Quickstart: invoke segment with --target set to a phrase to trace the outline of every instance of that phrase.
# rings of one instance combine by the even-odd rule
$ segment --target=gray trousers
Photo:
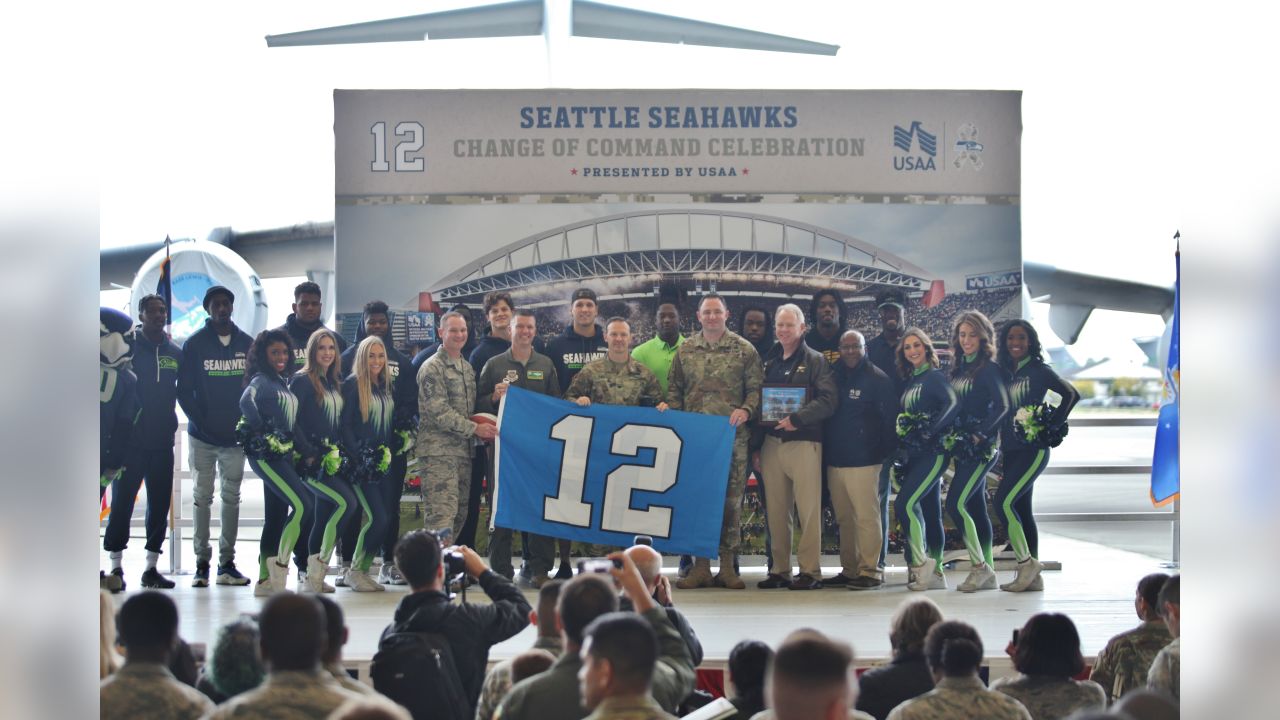
[[[188,435],[189,461],[193,479],[194,531],[193,544],[197,562],[210,562],[212,553],[210,545],[210,520],[214,491],[215,469],[220,470],[221,527],[219,545],[219,566],[233,561],[238,530],[241,482],[244,474],[245,456],[241,446],[222,447],[203,442]]]

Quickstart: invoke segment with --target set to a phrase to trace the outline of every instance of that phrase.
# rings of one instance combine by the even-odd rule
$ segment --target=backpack
[[[376,690],[409,710],[414,720],[472,720],[474,711],[467,699],[448,639],[440,633],[407,630],[414,620],[412,616],[404,623],[393,626],[392,631],[380,640],[378,648],[371,661],[370,674]]]

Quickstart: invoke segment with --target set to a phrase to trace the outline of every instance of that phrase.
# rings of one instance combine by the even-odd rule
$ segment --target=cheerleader
[[[1025,320],[1013,320],[1001,328],[998,343],[998,362],[1011,376],[1009,391],[1012,409],[1002,427],[1002,446],[1005,455],[1003,477],[995,495],[998,514],[1005,524],[1012,548],[1018,561],[1017,575],[1013,581],[999,586],[1002,590],[1017,592],[1043,590],[1038,557],[1038,536],[1032,509],[1032,492],[1035,480],[1049,463],[1049,448],[1058,446],[1065,434],[1067,417],[1079,399],[1079,393],[1045,364],[1036,330]],[[1061,398],[1056,407],[1049,406],[1045,400],[1050,390]]]
[[[972,569],[957,589],[963,592],[996,589],[996,577],[993,567],[992,526],[987,512],[986,476],[996,462],[1000,423],[1008,415],[1009,405],[1004,373],[995,362],[995,330],[989,319],[978,311],[968,310],[958,316],[953,327],[951,345],[958,353],[950,373],[951,384],[959,403],[956,422],[943,444],[955,462],[955,473],[946,501],[946,509],[957,528],[962,530]]]
[[[294,354],[288,334],[277,329],[260,332],[250,347],[245,377],[249,381],[240,399],[241,423],[237,430],[253,469],[263,480],[266,491],[264,495],[265,517],[260,544],[259,579],[254,591],[255,597],[264,597],[286,590],[288,565],[307,515],[304,498],[309,492],[296,473],[293,454],[296,449],[306,456],[310,450],[304,437],[294,437],[298,401],[289,388],[287,379],[293,374]]]
[[[304,367],[291,379],[290,388],[298,400],[297,434],[304,436],[312,451],[299,463],[299,472],[308,488],[316,496],[315,511],[307,541],[306,579],[301,589],[310,592],[334,592],[334,587],[324,581],[340,528],[346,525],[357,503],[355,495],[345,476],[349,463],[341,447],[341,415],[343,404],[341,389],[341,361],[337,353],[338,343],[333,331],[322,328],[313,333],[307,342]]]
[[[357,536],[352,563],[344,578],[344,585],[357,592],[384,591],[385,586],[375,581],[368,573],[376,553],[381,546],[389,516],[394,509],[388,507],[378,484],[399,481],[388,476],[392,458],[391,442],[394,402],[385,346],[380,338],[371,335],[360,342],[355,353],[353,372],[342,384],[343,405],[341,419],[343,442],[352,458],[352,487],[365,518]]]
[[[957,411],[956,396],[946,378],[937,368],[939,363],[928,334],[918,328],[908,328],[896,350],[897,370],[906,383],[901,397],[898,430],[901,440],[893,465],[893,472],[900,486],[895,505],[895,514],[906,536],[905,556],[911,570],[908,586],[911,590],[945,589],[947,581],[941,571],[943,540],[941,513],[936,491],[948,458],[938,445],[943,433],[951,424]]]

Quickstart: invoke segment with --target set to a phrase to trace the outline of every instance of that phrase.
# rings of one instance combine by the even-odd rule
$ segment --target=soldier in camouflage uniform
[[[1152,573],[1139,581],[1135,597],[1135,609],[1142,622],[1138,627],[1119,634],[1111,639],[1097,656],[1090,678],[1102,686],[1108,697],[1108,705],[1132,690],[1146,687],[1149,670],[1156,655],[1173,640],[1157,609],[1159,591],[1168,579],[1165,573]]]
[[[982,641],[972,626],[960,621],[944,621],[934,625],[927,634],[924,649],[926,658],[935,678],[939,678],[934,690],[900,704],[889,713],[887,720],[1032,720],[1030,713],[1019,701],[1005,694],[988,689],[977,674],[983,659]]]
[[[259,617],[261,633],[260,645],[263,662],[271,670],[260,686],[229,699],[206,717],[211,720],[325,717],[348,701],[361,700],[363,696],[343,688],[321,665],[322,646],[326,643],[325,612],[315,598],[281,592],[267,601]]]
[[[630,348],[632,336],[629,324],[619,316],[609,319],[606,328],[606,337],[608,344],[608,353],[606,357],[587,364],[575,376],[565,394],[565,399],[576,401],[580,405],[587,406],[594,402],[615,405],[656,407],[662,411],[667,408],[659,380],[651,370],[631,357]]]
[[[469,420],[476,403],[476,375],[473,368],[461,354],[467,339],[466,319],[459,313],[450,311],[442,316],[441,331],[444,336],[439,350],[424,363],[417,373],[419,412],[419,425],[415,453],[425,468],[421,489],[423,498],[425,527],[431,530],[448,530],[451,538],[459,533],[466,518],[470,488],[473,439],[492,440],[496,435],[496,426],[476,423]]]
[[[1174,639],[1155,656],[1148,674],[1147,684],[1149,688],[1167,693],[1177,701],[1180,697],[1180,575],[1173,575],[1159,591],[1157,603],[1165,623]]]
[[[104,720],[146,718],[181,720],[198,718],[215,708],[213,702],[201,692],[177,680],[168,669],[169,654],[177,639],[178,617],[177,608],[170,598],[158,592],[149,591],[137,594],[125,601],[119,612],[118,635],[126,651],[126,664],[100,683],[100,715]]]
[[[725,327],[728,313],[724,300],[717,294],[711,293],[703,297],[698,310],[698,317],[703,329],[680,346],[672,363],[668,386],[668,403],[671,409],[725,416],[737,430],[725,499],[720,542],[720,573],[713,579],[708,558],[699,558],[687,577],[677,583],[677,588],[688,589],[716,586],[742,590],[746,586],[734,569],[733,562],[740,543],[740,515],[747,468],[749,434],[746,424],[759,410],[763,380],[763,367],[758,353],[748,341]]]

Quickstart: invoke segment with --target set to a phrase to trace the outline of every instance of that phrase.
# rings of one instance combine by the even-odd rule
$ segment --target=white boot
[[[910,572],[910,579],[908,585],[908,589],[914,591],[924,591],[929,589],[934,581],[936,562],[933,558],[926,558],[921,564],[911,567]]]
[[[287,582],[289,571],[288,566],[279,564],[275,559],[268,559],[267,563],[268,567],[269,582],[272,592],[284,592],[287,588]]]
[[[300,587],[301,592],[315,593],[334,592],[332,586],[328,586],[324,581],[328,566],[318,553],[308,556],[307,563],[306,582],[304,586]]]
[[[1012,582],[999,586],[1001,590],[1013,592],[1023,592],[1029,590],[1039,575],[1043,566],[1036,558],[1030,557],[1018,563],[1017,574]]]
[[[347,570],[345,578],[345,586],[356,592],[375,592],[384,590],[385,588],[370,577],[367,572],[354,569]]]
[[[992,567],[984,562],[973,567],[967,577],[957,588],[961,592],[970,593],[982,590],[992,590],[997,588],[997,577]]]

